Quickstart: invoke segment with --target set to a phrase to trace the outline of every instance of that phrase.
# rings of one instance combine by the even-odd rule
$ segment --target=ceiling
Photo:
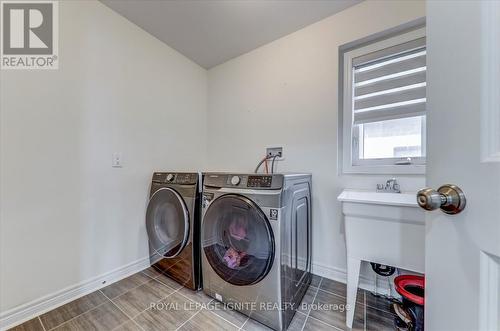
[[[360,0],[224,0],[207,0],[203,1],[189,0],[180,1],[158,0],[100,0],[106,5],[123,16],[203,67],[208,69],[311,24],[345,9],[362,1]]]

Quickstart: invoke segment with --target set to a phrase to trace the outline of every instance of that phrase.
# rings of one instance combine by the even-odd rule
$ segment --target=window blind
[[[426,109],[426,59],[425,38],[420,38],[412,41],[365,55],[353,59],[353,120],[355,125],[372,122],[425,115]]]

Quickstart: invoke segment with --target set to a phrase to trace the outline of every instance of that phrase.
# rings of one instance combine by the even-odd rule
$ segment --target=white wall
[[[339,175],[337,164],[338,80],[338,46],[424,16],[426,4],[422,1],[366,1],[301,30],[209,70],[208,117],[208,145],[207,156],[208,168],[212,170],[252,171],[258,161],[265,153],[265,147],[283,146],[285,159],[278,167],[278,171],[304,171],[313,173],[313,268],[316,273],[342,279],[346,267],[344,233],[339,203],[335,199],[344,188],[357,188],[374,189],[377,182],[385,181],[389,176]],[[425,183],[422,176],[406,177],[398,176],[403,190],[411,191],[419,188]]]
[[[206,129],[206,71],[97,1],[60,1],[60,56],[59,71],[1,71],[0,94],[0,184],[1,205],[0,222],[0,311],[4,311],[118,268],[148,256],[148,250],[144,219],[150,178],[154,170],[179,169],[200,169],[204,158]],[[123,153],[124,167],[120,169],[111,168],[111,154],[116,151]]]
[[[285,160],[279,164],[278,171],[305,171],[313,173],[313,216],[314,266],[317,273],[340,278],[345,269],[345,247],[340,209],[336,197],[344,187],[371,189],[388,176],[338,176],[337,162],[338,46],[425,15],[424,2],[368,1],[214,68],[207,72],[97,1],[60,1],[60,69],[55,71],[0,71],[0,311],[5,311],[144,258],[148,255],[144,216],[151,173],[155,170],[202,168],[207,160],[207,170],[252,171],[267,146],[284,146]],[[423,177],[399,177],[403,190],[414,190],[423,185]],[[123,152],[124,168],[111,169],[111,153]]]

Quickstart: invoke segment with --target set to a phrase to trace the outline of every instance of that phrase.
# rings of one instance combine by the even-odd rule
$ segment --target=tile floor
[[[226,308],[220,303],[207,296],[202,292],[194,292],[181,286],[152,267],[30,320],[12,329],[16,331],[87,330],[147,331],[152,330],[249,330],[271,330],[244,315]],[[345,312],[337,310],[313,309],[321,304],[345,304],[346,285],[341,283],[314,275],[312,285],[305,294],[303,302],[311,305],[301,305],[288,329],[293,331],[310,330],[346,330],[345,321]],[[392,314],[389,309],[390,301],[376,297],[369,292],[359,290],[353,330],[394,330]],[[158,309],[150,308],[151,303],[158,303]],[[178,309],[186,306],[190,309]]]

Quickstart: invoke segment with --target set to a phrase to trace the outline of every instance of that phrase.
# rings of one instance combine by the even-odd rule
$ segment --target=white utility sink
[[[338,200],[342,202],[364,203],[369,204],[388,205],[397,206],[418,207],[415,193],[389,193],[381,192],[365,191],[349,190],[345,190],[339,195]]]
[[[338,200],[342,202],[342,212],[344,216],[347,258],[347,302],[350,308],[347,312],[346,324],[350,329],[353,320],[361,261],[373,262],[396,267],[424,274],[425,240],[424,212],[419,207],[416,201],[416,193],[389,193],[355,190],[345,190],[338,196]]]

